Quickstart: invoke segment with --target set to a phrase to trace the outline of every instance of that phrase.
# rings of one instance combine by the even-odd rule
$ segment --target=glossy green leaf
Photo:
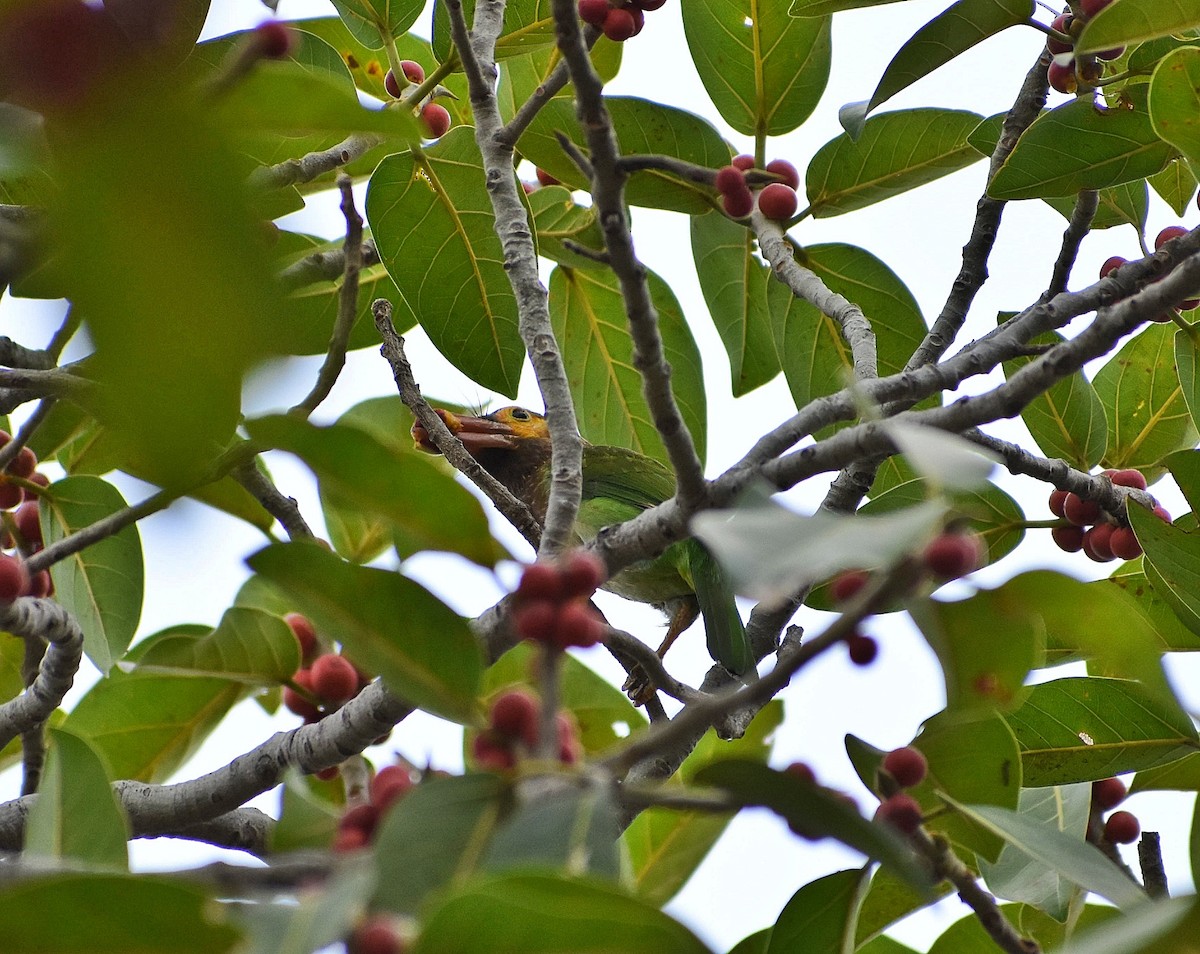
[[[1049,457],[1063,459],[1075,467],[1088,472],[1104,456],[1108,439],[1108,425],[1103,404],[1092,385],[1081,372],[1058,380],[1022,408],[1021,417],[1041,451]],[[1033,358],[1015,358],[1002,364],[1005,376],[1009,378]],[[1033,338],[1030,344],[1053,344],[1065,340],[1055,331]]]
[[[252,437],[266,445],[298,454],[314,471],[323,490],[335,491],[339,500],[365,513],[385,516],[406,542],[404,557],[420,549],[446,550],[460,554],[483,566],[493,566],[504,552],[491,537],[482,507],[473,495],[424,455],[414,449],[400,452],[382,443],[363,430],[338,424],[319,427],[291,416],[279,415],[250,421],[246,427]]]
[[[1176,452],[1166,458],[1165,463],[1176,483],[1194,512],[1200,511],[1200,450],[1189,449]]]
[[[99,755],[84,738],[62,729],[50,729],[49,733],[50,751],[36,800],[29,812],[25,827],[24,856],[31,860],[66,861],[124,870],[128,865],[127,841],[129,834],[128,821],[114,794],[108,774]]]
[[[880,932],[909,914],[932,904],[949,893],[947,883],[941,883],[928,892],[921,894],[885,867],[877,867],[857,915],[857,926],[856,943],[861,947],[873,938],[884,937]]]
[[[342,812],[338,807],[317,796],[310,786],[311,782],[320,783],[292,770],[285,780],[282,792],[279,820],[271,831],[270,847],[272,852],[285,852],[309,849],[326,851],[333,842]]]
[[[1144,231],[1147,218],[1149,201],[1146,180],[1139,179],[1099,191],[1097,209],[1090,226],[1092,231],[1101,230],[1130,224],[1140,232]],[[1076,203],[1075,197],[1065,196],[1052,196],[1042,199],[1052,208],[1069,221]]]
[[[1197,190],[1197,179],[1188,163],[1180,157],[1170,161],[1162,171],[1151,176],[1147,180],[1157,195],[1165,201],[1178,216],[1183,216]]]
[[[887,936],[879,936],[858,950],[859,954],[919,954],[916,950]]]
[[[210,893],[192,887],[148,877],[111,874],[62,874],[10,883],[0,890],[0,947],[8,954],[167,954],[230,954],[240,947],[240,933],[229,925],[225,910],[214,903]]]
[[[1031,787],[1089,781],[1170,762],[1198,749],[1196,732],[1189,719],[1178,707],[1167,706],[1134,681],[1093,677],[1073,677],[1059,679],[1032,687],[1023,706],[1007,718],[1019,742],[1026,784]]]
[[[1106,905],[1092,904],[1084,905],[1077,917],[1064,924],[1030,905],[1014,903],[1000,905],[1000,913],[1023,937],[1034,938],[1046,950],[1058,951],[1061,943],[1076,929],[1082,929],[1104,923],[1120,917],[1118,909]],[[993,954],[997,949],[995,940],[990,936],[978,917],[973,913],[963,917],[944,931],[929,949],[928,954]]]
[[[318,546],[303,544],[276,544],[258,552],[247,561],[253,569],[294,600],[295,609],[309,617],[319,630],[335,632],[355,662],[381,675],[391,691],[419,708],[455,721],[471,721],[476,715],[476,698],[482,670],[481,655],[466,621],[418,584],[394,572],[353,566]]]
[[[1033,0],[959,0],[915,32],[890,62],[870,99],[863,103],[850,104],[839,111],[839,119],[854,138],[861,134],[867,114],[899,92],[989,37],[1010,27],[1025,23],[1031,18],[1034,10]]]
[[[1123,104],[1108,108],[1092,102],[1090,97],[1080,97],[1041,115],[1023,134],[1011,153],[989,183],[988,194],[995,199],[1010,200],[1074,194],[1086,189],[1101,189],[1147,177],[1162,170],[1172,155],[1172,148],[1158,137],[1152,127],[1143,86],[1126,87]]]
[[[1175,333],[1174,344],[1175,367],[1177,372],[1181,393],[1194,426],[1200,421],[1200,341],[1190,333],[1181,329]]]
[[[1174,325],[1155,322],[1129,340],[1096,373],[1093,384],[1105,410],[1109,428],[1108,447],[1101,464],[1110,468],[1133,468],[1143,471],[1153,481],[1161,471],[1161,462],[1169,453],[1196,445],[1198,430],[1189,413],[1179,377],[1174,368]]]
[[[1169,763],[1138,771],[1129,789],[1131,794],[1140,791],[1200,791],[1200,751]]]
[[[852,946],[856,907],[870,873],[867,868],[838,871],[813,880],[796,891],[783,908],[772,930],[766,954],[786,954],[802,950],[807,954],[841,954]]]
[[[789,12],[792,17],[805,17],[824,16],[844,10],[883,5],[889,3],[898,2],[898,0],[792,0]]]
[[[757,257],[753,233],[716,210],[690,219],[692,252],[702,292],[729,359],[733,394],[738,397],[770,381],[780,370],[767,301],[767,284],[771,272]]]
[[[604,270],[576,270],[559,266],[550,277],[550,308],[551,320],[567,372],[582,436],[594,444],[622,446],[664,461],[667,456],[642,393],[642,379],[634,367],[624,302],[615,276]],[[666,357],[672,368],[672,388],[701,460],[705,459],[707,414],[700,355],[681,308],[669,286],[655,274],[647,273],[652,300],[658,314],[658,326]]]
[[[647,154],[667,155],[689,163],[715,169],[729,163],[730,149],[716,130],[705,120],[689,112],[646,100],[630,97],[606,97],[605,101],[621,151],[624,155]],[[518,142],[517,149],[525,158],[572,188],[590,189],[590,184],[559,145],[556,135],[559,131],[580,147],[586,149],[586,141],[576,118],[574,103],[555,98],[540,110]],[[645,170],[632,173],[626,184],[625,198],[630,204],[694,214],[703,213],[714,206],[714,194],[711,188],[660,170]]]
[[[24,655],[24,640],[5,634],[0,640],[0,701],[13,699],[24,691],[25,685],[21,672]]]
[[[1075,50],[1079,53],[1099,51],[1172,34],[1180,34],[1200,26],[1200,12],[1190,0],[1121,0],[1106,8],[1088,21],[1075,43]]]
[[[1174,51],[1162,59],[1156,68],[1150,84],[1149,107],[1155,132],[1165,141],[1176,147],[1194,168],[1200,168],[1200,47],[1188,46]]]
[[[1060,830],[1055,822],[1048,823],[1011,810],[989,805],[970,805],[948,800],[954,808],[1003,838],[1006,843],[1038,863],[1057,871],[1065,878],[1123,907],[1130,907],[1149,902],[1142,890],[1095,847],[1078,836],[1073,836]]]
[[[619,950],[625,954],[709,954],[709,949],[689,930],[654,907],[601,883],[561,879],[542,874],[526,872],[471,881],[428,912],[412,954],[605,954]]]
[[[50,569],[55,588],[55,598],[76,618],[84,633],[84,647],[87,657],[105,674],[129,646],[137,627],[142,609],[144,575],[140,535],[134,523],[54,564]],[[125,509],[126,502],[114,486],[96,477],[77,476],[54,482],[50,493],[40,498],[39,510],[45,543],[49,545]]]
[[[171,671],[226,678],[256,684],[275,685],[291,677],[301,665],[300,647],[289,626],[280,616],[242,607],[234,607],[225,611],[217,627],[198,634],[169,629],[148,639],[151,645],[138,654],[137,669],[144,671]]]
[[[65,722],[63,727],[85,738],[99,751],[115,779],[128,779],[156,783],[164,782],[181,767],[241,697],[246,687],[231,680],[152,673],[124,673],[114,669],[107,677],[94,685],[80,700]]]
[[[1159,645],[1158,651],[1167,652],[1200,650],[1200,634],[1194,633],[1182,623],[1170,605],[1158,594],[1137,562],[1121,567],[1108,578],[1089,585],[1095,588],[1114,586],[1122,591],[1128,598],[1128,604],[1141,618]]]
[[[381,49],[385,43],[385,38],[392,38],[404,33],[417,19],[424,7],[424,0],[333,0],[333,4],[349,32],[360,42],[371,49]]]
[[[381,258],[433,343],[452,364],[483,386],[514,397],[525,352],[517,328],[516,303],[503,263],[503,251],[494,230],[492,209],[484,189],[481,160],[470,128],[458,127],[425,150],[420,160],[408,153],[391,156],[382,161],[372,177],[365,208]]]
[[[682,4],[684,31],[693,60],[709,96],[722,117],[735,131],[748,136],[777,136],[793,131],[811,115],[828,81],[831,58],[830,22],[826,19],[792,17],[781,3],[763,3],[756,0],[715,0],[705,3]]]
[[[1200,534],[1186,532],[1180,528],[1166,523],[1140,507],[1128,507],[1130,523],[1145,552],[1143,564],[1147,577],[1154,590],[1171,608],[1181,623],[1194,633],[1200,634],[1200,592],[1195,587],[1200,584],[1197,555],[1200,550]]]
[[[829,288],[860,307],[875,333],[879,375],[884,376],[900,372],[928,331],[918,303],[903,281],[882,261],[863,248],[837,243],[806,246],[797,256],[799,262],[814,272]],[[769,277],[767,292],[777,353],[796,406],[803,409],[813,399],[840,391],[845,386],[854,364],[837,324],[797,297],[784,284]],[[839,425],[817,432],[824,437]]]
[[[563,243],[569,241],[597,251],[603,251],[604,243],[594,207],[578,205],[574,201],[569,190],[559,185],[537,188],[528,198],[536,232],[539,255],[572,268],[591,269],[605,267],[595,260],[568,249]]]
[[[1183,896],[1140,905],[1091,929],[1073,936],[1054,954],[1180,954],[1192,944],[1200,929],[1200,918],[1195,896]]]
[[[984,117],[968,111],[922,108],[878,114],[866,121],[857,140],[844,133],[820,148],[806,170],[806,188],[812,214],[819,218],[851,212],[915,188],[972,164],[982,158],[966,139]]]
[[[729,954],[766,954],[772,929],[768,927],[747,936],[730,949]]]
[[[991,891],[1008,900],[1026,902],[1061,922],[1067,919],[1071,905],[1081,899],[1079,889],[1053,869],[1010,845],[1006,844],[996,864],[980,861],[980,872]],[[1081,783],[1075,785],[1022,789],[1017,811],[1026,819],[1078,838],[1086,834],[1091,797],[1091,784]]]
[[[729,823],[730,818],[704,812],[691,812],[660,808],[650,808],[638,814],[623,835],[638,895],[652,903],[664,904],[680,890],[701,863]],[[688,783],[706,766],[727,758],[742,758],[765,762],[770,754],[772,738],[783,718],[783,704],[775,699],[760,711],[741,738],[730,741],[719,740],[713,732],[706,733],[673,778],[680,783]]]

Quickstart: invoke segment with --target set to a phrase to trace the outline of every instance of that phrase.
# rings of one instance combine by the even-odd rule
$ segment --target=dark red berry
[[[29,447],[25,446],[20,449],[14,460],[10,462],[7,468],[8,472],[21,478],[28,479],[34,474],[38,464],[38,459],[36,455]]]
[[[1139,490],[1146,490],[1148,485],[1145,476],[1139,471],[1135,469],[1123,469],[1110,472],[1108,475],[1113,484]]]
[[[590,597],[605,580],[606,569],[600,558],[591,553],[583,551],[575,551],[567,557],[561,571],[562,586],[566,597]]]
[[[1114,813],[1105,820],[1104,836],[1106,840],[1114,844],[1129,844],[1135,842],[1140,834],[1140,823],[1136,816],[1127,811],[1121,810]]]
[[[560,648],[574,647],[587,648],[594,646],[604,639],[604,626],[588,606],[580,602],[572,602],[566,604],[559,610],[555,626],[555,644]]]
[[[402,71],[411,84],[418,84],[424,81],[426,73],[423,67],[415,61],[409,60],[402,60],[400,64]]]
[[[985,551],[981,538],[972,533],[943,533],[933,540],[926,548],[923,554],[923,561],[930,572],[936,577],[943,580],[956,579],[978,569]]]
[[[635,18],[630,10],[623,8],[610,8],[603,22],[602,27],[604,35],[614,42],[624,42],[636,34],[637,27]]]
[[[310,620],[302,614],[293,612],[287,614],[283,617],[284,621],[291,629],[296,638],[301,650],[302,659],[307,662],[311,660],[316,650],[318,644],[316,631]]]
[[[1050,493],[1048,505],[1051,513],[1060,518],[1065,517],[1065,512],[1064,507],[1068,492],[1060,489],[1056,489]]]
[[[398,765],[389,765],[379,770],[370,783],[371,802],[380,813],[384,811],[409,791],[414,785],[411,777],[406,769]]]
[[[1127,260],[1119,256],[1112,256],[1106,260],[1100,268],[1099,277],[1104,278],[1123,265],[1127,263]]]
[[[740,192],[747,189],[743,173],[736,166],[730,165],[721,168],[717,171],[714,184],[717,191],[723,195],[727,195]]]
[[[516,591],[517,598],[532,601],[538,600],[557,601],[565,596],[562,576],[556,567],[543,563],[534,563],[525,567]]]
[[[634,4],[642,10],[647,12],[651,12],[660,8],[665,4],[666,0],[634,0]]]
[[[834,578],[830,585],[830,597],[836,603],[842,603],[848,601],[860,592],[869,580],[869,575],[865,570],[845,570]]]
[[[800,182],[799,175],[794,165],[785,160],[780,159],[776,159],[766,163],[766,171],[781,177],[784,183],[794,191],[798,189]]]
[[[1109,540],[1110,549],[1114,556],[1123,560],[1132,560],[1142,555],[1143,550],[1133,530],[1128,527],[1118,527],[1113,530]]]
[[[452,122],[449,112],[442,105],[435,103],[428,103],[422,109],[420,115],[422,121],[431,138],[436,139],[444,135],[450,129]]]
[[[1107,562],[1115,558],[1111,548],[1111,537],[1115,528],[1112,524],[1102,523],[1091,528],[1084,533],[1082,543],[1082,549],[1086,556],[1096,562]]]
[[[731,159],[731,165],[743,172],[754,168],[755,164],[755,160],[753,156],[744,154],[740,154]]]
[[[815,774],[810,766],[803,762],[792,762],[783,771],[805,784],[812,785],[816,785],[816,778]]]
[[[582,758],[583,750],[574,724],[568,715],[563,712],[558,712],[555,719],[558,747],[558,759],[565,764],[576,764]]]
[[[1115,777],[1111,777],[1097,781],[1092,784],[1092,802],[1094,807],[1100,811],[1105,812],[1112,810],[1124,801],[1127,796],[1127,789],[1123,781]]]
[[[404,946],[390,920],[384,916],[375,916],[356,928],[347,940],[347,954],[403,954]]]
[[[854,664],[861,666],[870,665],[878,656],[878,644],[874,638],[860,633],[852,633],[846,640],[849,657]]]
[[[610,7],[608,0],[579,0],[577,7],[580,19],[584,22],[597,27],[602,27],[607,17]]]
[[[876,812],[875,818],[888,824],[906,834],[913,834],[921,825],[923,813],[918,802],[908,794],[902,792],[894,794],[883,801]]]
[[[723,195],[722,200],[724,211],[732,218],[742,218],[750,214],[754,205],[754,197],[747,186],[743,191]]]
[[[359,804],[349,809],[344,813],[339,821],[339,828],[345,829],[350,828],[357,828],[364,832],[369,838],[375,832],[380,816],[380,809],[372,804]]]
[[[315,695],[332,704],[339,704],[351,700],[359,691],[359,678],[354,666],[343,656],[332,654],[326,654],[317,658],[311,666],[312,684]]]
[[[30,500],[21,504],[14,513],[14,518],[17,530],[25,544],[32,549],[40,548],[43,544],[42,530],[40,524],[40,509],[37,500]]]
[[[307,719],[315,720],[320,717],[320,712],[317,706],[306,696],[290,686],[285,686],[282,695],[282,700],[285,707],[295,714]],[[311,670],[305,669],[300,669],[292,676],[292,681],[299,687],[312,693],[313,689]]]
[[[910,746],[897,749],[890,752],[885,756],[882,762],[882,768],[892,776],[898,785],[904,788],[909,788],[920,784],[926,776],[928,771],[928,763],[924,755],[918,750]]]
[[[36,598],[45,598],[53,595],[54,591],[53,580],[48,570],[41,570],[31,576],[24,595]]]
[[[1047,36],[1046,44],[1051,53],[1056,55],[1071,52],[1073,45],[1069,42],[1064,41],[1052,36]],[[1070,37],[1071,18],[1070,14],[1061,14],[1052,21],[1051,28]]]
[[[1052,62],[1047,71],[1047,76],[1050,87],[1063,93],[1076,93],[1078,86],[1078,81],[1075,73],[1074,62],[1067,65],[1061,65],[1057,62]]]
[[[356,827],[343,828],[339,826],[330,849],[337,854],[344,854],[364,849],[369,845],[370,835],[361,829]]]
[[[769,219],[780,221],[784,221],[791,218],[796,213],[798,206],[798,197],[794,189],[782,183],[771,183],[764,187],[758,197],[758,206],[763,215]]]
[[[282,22],[275,20],[268,20],[258,25],[253,32],[258,51],[263,57],[271,59],[281,59],[288,56],[292,52],[298,41],[296,33]]]
[[[24,491],[20,486],[0,476],[0,509],[5,510],[11,509],[16,507],[24,500]]]
[[[1083,547],[1084,528],[1076,526],[1058,527],[1052,529],[1051,534],[1054,542],[1062,551],[1070,553],[1079,552]]]
[[[515,631],[521,638],[534,640],[540,642],[549,640],[553,637],[558,615],[556,604],[546,600],[539,600],[517,607],[512,616],[512,624]]]
[[[386,92],[394,98],[399,98],[402,92],[400,85],[393,71],[390,68],[385,75],[384,80],[384,85]]]
[[[543,186],[561,185],[561,181],[541,168],[536,168],[535,173],[538,182]]]
[[[472,755],[479,770],[500,772],[512,769],[516,763],[515,755],[511,746],[495,737],[490,733],[485,732],[475,735],[472,744]]]
[[[1066,519],[1077,526],[1092,526],[1101,516],[1101,512],[1098,504],[1093,501],[1082,498],[1074,493],[1069,493],[1064,501],[1063,514]]]
[[[518,739],[531,751],[535,749],[538,737],[539,704],[529,693],[516,689],[507,691],[498,696],[492,704],[489,719],[492,729],[500,735],[510,739]]]
[[[1160,249],[1168,242],[1187,234],[1188,230],[1181,226],[1170,226],[1161,230],[1156,237],[1154,245],[1156,251]]]
[[[50,486],[51,481],[44,473],[36,472],[29,477],[29,481],[41,488],[46,488]],[[23,498],[26,500],[37,500],[40,496],[37,492],[26,487],[23,490]]]
[[[0,602],[10,603],[26,593],[29,587],[30,579],[23,561],[18,557],[4,554],[0,554]]]

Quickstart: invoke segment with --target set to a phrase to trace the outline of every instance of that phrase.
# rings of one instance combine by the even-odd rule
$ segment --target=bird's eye
[[[514,408],[511,412],[511,416],[514,420],[521,421],[528,421],[530,418],[530,414],[526,410],[519,408]]]

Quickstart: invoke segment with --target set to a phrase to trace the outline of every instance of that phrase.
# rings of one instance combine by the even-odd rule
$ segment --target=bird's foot
[[[626,693],[635,706],[643,706],[654,697],[656,690],[644,669],[639,665],[630,671],[627,678],[622,686],[622,690]]]

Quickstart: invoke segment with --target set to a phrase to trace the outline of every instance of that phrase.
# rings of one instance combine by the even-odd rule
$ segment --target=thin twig
[[[1042,297],[1047,300],[1065,290],[1082,241],[1088,235],[1098,207],[1098,193],[1094,190],[1084,190],[1078,194],[1068,226],[1064,233],[1059,254],[1056,260],[1048,287]]]
[[[273,166],[257,168],[249,177],[251,187],[270,189],[305,183],[350,163],[385,141],[386,137],[374,134],[355,134],[327,149],[313,152],[299,158],[285,160]]]
[[[1138,847],[1139,862],[1146,892],[1152,899],[1162,899],[1170,896],[1166,871],[1163,862],[1159,832],[1142,832]]]
[[[43,399],[9,442],[0,449],[0,471],[4,471],[26,445],[41,424],[45,421],[56,402],[56,398],[50,397]]]
[[[265,510],[281,524],[291,540],[310,539],[315,536],[303,517],[296,500],[283,494],[252,459],[241,464],[231,471],[231,476],[261,504]]]

